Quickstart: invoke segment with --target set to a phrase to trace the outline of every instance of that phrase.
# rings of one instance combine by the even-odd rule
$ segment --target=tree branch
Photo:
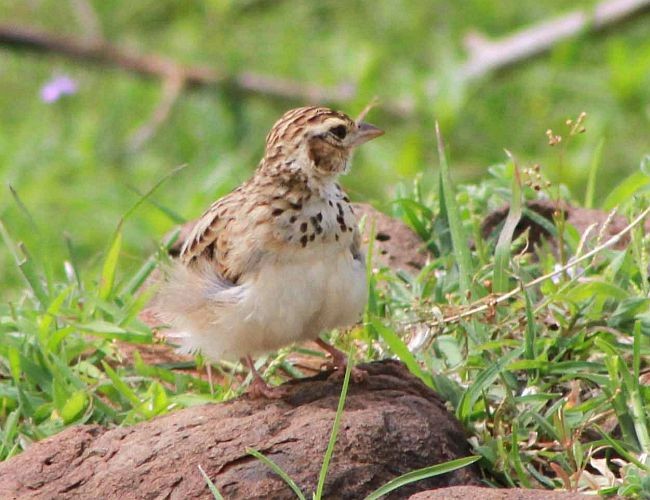
[[[271,97],[294,100],[298,99],[310,102],[345,102],[353,98],[356,92],[353,85],[345,84],[330,88],[307,84],[249,72],[244,72],[230,76],[205,66],[186,66],[171,59],[155,55],[144,55],[101,41],[90,42],[67,36],[61,36],[31,28],[0,24],[0,45],[36,52],[60,54],[76,60],[113,66],[147,77],[167,79],[172,78],[181,80],[189,87],[224,85],[230,85],[242,92],[263,94]]]
[[[87,41],[78,38],[62,36],[30,28],[0,24],[0,45],[36,52],[60,54],[73,59],[117,67],[146,77],[183,82],[182,87],[193,87],[227,85],[244,93],[265,95],[269,97],[315,103],[346,103],[358,97],[355,84],[346,83],[333,87],[326,87],[249,72],[229,75],[206,66],[186,66],[171,59],[155,55],[143,55],[111,44],[105,41]],[[468,58],[457,70],[461,81],[466,82],[478,79],[494,71],[513,66],[549,50],[558,43],[585,32],[602,30],[633,16],[643,14],[650,6],[650,0],[603,0],[592,9],[576,10],[514,33],[500,39],[490,40],[479,34],[469,34],[466,39]],[[407,116],[415,112],[416,104],[414,99],[407,97],[399,101],[382,102],[382,109],[398,116]],[[434,95],[438,85],[434,78],[428,85],[429,91]]]
[[[91,40],[104,38],[99,17],[89,0],[68,0],[78,24],[83,34],[85,39]]]
[[[131,151],[135,151],[139,149],[153,137],[169,116],[184,87],[184,83],[182,79],[177,77],[169,77],[163,81],[162,92],[161,98],[148,121],[141,125],[132,136],[129,142]]]
[[[517,64],[547,51],[559,43],[585,32],[602,30],[637,14],[643,13],[650,5],[650,0],[605,0],[598,4],[591,10],[576,10],[513,33],[501,39],[491,40],[478,33],[469,33],[464,41],[469,54],[467,61],[460,67],[460,74],[463,80],[477,79],[493,71]]]

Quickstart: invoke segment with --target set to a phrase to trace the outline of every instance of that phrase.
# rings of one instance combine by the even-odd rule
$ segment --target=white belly
[[[333,245],[310,251],[300,250],[291,255],[283,255],[281,261],[260,265],[260,271],[242,283],[238,302],[212,310],[210,323],[202,328],[190,328],[184,343],[189,350],[199,349],[211,359],[238,359],[248,354],[253,355],[273,350],[301,341],[314,339],[324,330],[352,325],[359,319],[367,300],[366,272],[363,260],[354,260],[349,250]]]

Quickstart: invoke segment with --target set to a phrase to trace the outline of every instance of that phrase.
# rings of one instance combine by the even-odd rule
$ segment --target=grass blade
[[[75,281],[79,290],[83,290],[83,285],[80,273],[79,274],[80,264],[70,235],[65,232],[63,235],[69,258],[70,269],[74,275]]]
[[[15,202],[27,220],[33,234],[37,236],[38,240],[34,243],[36,247],[34,251],[36,255],[39,255],[39,260],[47,285],[48,289],[50,288],[53,280],[52,275],[52,270],[49,261],[42,259],[45,255],[42,248],[43,236],[34,218],[27,207],[18,194],[18,193],[10,184],[9,188]]]
[[[123,300],[132,295],[140,288],[156,267],[158,260],[155,255],[150,256],[140,268],[127,283],[127,284],[122,287],[119,293],[119,295]],[[167,239],[162,243],[162,250],[167,252],[177,240],[181,230],[178,226]]]
[[[423,204],[412,200],[403,198],[394,201],[401,209],[409,223],[423,241],[427,241],[430,237],[430,232],[425,224],[425,221],[431,221],[434,216],[431,210]],[[419,212],[420,216],[415,212]]]
[[[640,461],[631,453],[626,449],[628,447],[624,444],[622,444],[617,440],[611,437],[609,433],[596,424],[595,426],[596,430],[600,433],[602,439],[608,444],[622,457],[629,462],[633,463],[635,465],[646,472],[650,473],[650,467],[644,463]]]
[[[604,139],[601,139],[598,144],[595,151],[590,165],[585,193],[585,199],[584,204],[585,208],[593,208],[593,203],[595,192],[596,181],[598,170],[600,166],[604,144]]]
[[[216,486],[205,472],[201,466],[202,465],[198,465],[199,470],[215,500],[223,500],[223,497],[218,490]]]
[[[601,206],[602,209],[608,211],[614,209],[615,207],[623,204],[632,198],[634,194],[642,190],[650,187],[650,177],[641,171],[637,171],[624,179],[610,191],[605,200]]]
[[[446,209],[454,252],[459,271],[459,286],[461,295],[465,295],[465,292],[472,290],[471,276],[473,275],[473,269],[468,240],[465,234],[460,215],[460,210],[457,203],[454,189],[449,170],[444,144],[438,123],[436,123],[436,131],[440,169],[441,190],[442,190]],[[476,297],[475,293],[471,294]]]
[[[377,320],[371,320],[370,325],[383,339],[392,351],[408,368],[410,372],[422,380],[428,387],[433,388],[433,382],[429,374],[425,373],[420,366],[415,357],[409,350],[406,345],[396,333],[382,324]]]
[[[18,246],[19,250],[24,256],[20,262],[18,262],[18,267],[38,300],[44,308],[48,307],[50,300],[49,295],[38,272],[34,261],[23,243],[19,243]]]
[[[182,224],[188,220],[177,213],[173,210],[152,199],[149,199],[149,203],[155,207],[164,214],[175,224]],[[127,185],[127,188],[136,194],[141,197],[147,196],[141,192],[135,186]]]
[[[99,298],[106,301],[110,296],[114,286],[117,265],[121,248],[122,240],[122,233],[119,229],[115,234],[115,235],[103,266],[100,281],[99,294]]]
[[[456,413],[459,419],[464,422],[469,421],[474,404],[496,379],[511,361],[518,357],[524,352],[524,348],[520,347],[501,357],[495,362],[476,377],[473,384],[469,387],[463,395]]]
[[[365,500],[377,500],[381,497],[407,484],[457,470],[476,462],[482,458],[481,456],[471,456],[449,461],[409,472],[393,479],[367,496]]]
[[[15,243],[1,220],[0,221],[0,235],[13,257],[17,267],[30,287],[34,295],[45,310],[49,303],[49,297],[39,277],[33,262],[25,247],[22,243]]]
[[[32,231],[36,234],[40,235],[39,229],[33,217],[13,186],[9,184],[9,189],[13,197],[16,204],[27,220]]]
[[[511,160],[513,167],[512,196],[508,213],[504,224],[499,236],[495,250],[493,278],[493,290],[497,293],[505,293],[509,291],[509,286],[508,271],[510,259],[510,253],[512,241],[515,229],[521,218],[522,211],[521,181],[518,167],[510,152],[507,153]]]
[[[140,344],[149,344],[153,343],[153,336],[151,331],[142,331],[128,330],[109,322],[101,320],[92,320],[87,322],[73,323],[73,325],[81,331],[100,337],[106,338],[110,340],[119,340],[124,342],[128,342]]]
[[[121,226],[144,202],[148,200],[159,187],[172,177],[187,167],[187,164],[183,164],[173,169],[159,180],[146,192],[126,211],[122,217],[119,225],[117,231],[119,231]]]
[[[246,452],[255,457],[266,465],[285,481],[285,482],[292,490],[300,500],[306,500],[305,496],[301,490],[292,478],[278,465],[272,460],[257,450],[253,449],[247,448]]]
[[[18,424],[20,416],[20,410],[16,409],[9,413],[9,414],[5,419],[3,427],[0,431],[1,442],[0,443],[0,461],[4,460],[10,457],[15,446],[14,442],[19,428]]]
[[[116,266],[122,239],[122,227],[125,221],[146,201],[147,201],[160,186],[187,166],[185,164],[175,168],[170,172],[164,176],[157,182],[128,209],[123,215],[115,231],[104,267],[102,273],[99,297],[104,300],[108,298],[113,290]]]
[[[524,356],[530,360],[534,360],[536,356],[535,349],[535,344],[537,336],[537,327],[535,321],[535,317],[532,302],[530,296],[530,291],[524,289],[522,290],[525,300],[526,322],[526,329],[524,335],[524,348],[525,346]]]
[[[334,448],[337,438],[348,389],[352,365],[352,348],[348,353],[348,361],[343,382],[342,388],[334,421],[330,437],[324,458],[320,473],[316,492],[314,498],[317,500],[321,500],[325,481],[330,462],[333,454]]]
[[[140,406],[142,402],[138,396],[119,376],[106,362],[102,360],[102,364],[104,371],[113,384],[115,388],[123,397],[129,401],[132,406],[136,408]]]
[[[639,444],[643,453],[649,456],[650,452],[650,436],[647,418],[642,393],[639,381],[641,350],[641,322],[636,320],[634,328],[633,351],[633,370],[631,374],[624,365],[624,361],[619,355],[619,361],[621,364],[621,372],[623,375],[623,382],[627,387],[627,391],[629,395],[629,404],[634,427]]]

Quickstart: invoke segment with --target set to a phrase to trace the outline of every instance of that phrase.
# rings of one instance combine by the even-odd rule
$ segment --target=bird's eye
[[[339,139],[343,139],[346,137],[347,131],[346,127],[344,125],[341,125],[331,128],[329,132],[331,133]]]

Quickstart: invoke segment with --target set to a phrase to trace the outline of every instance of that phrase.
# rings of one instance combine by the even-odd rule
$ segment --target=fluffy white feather
[[[207,263],[190,267],[178,263],[174,265],[168,281],[159,294],[157,307],[165,321],[173,326],[169,337],[180,343],[180,349],[186,352],[200,351],[210,358],[236,360],[246,355],[255,355],[305,340],[314,340],[322,330],[351,325],[358,320],[366,301],[365,265],[362,258],[354,259],[349,249],[332,244],[267,256],[256,272],[248,273],[241,284],[234,285],[223,280]]]

